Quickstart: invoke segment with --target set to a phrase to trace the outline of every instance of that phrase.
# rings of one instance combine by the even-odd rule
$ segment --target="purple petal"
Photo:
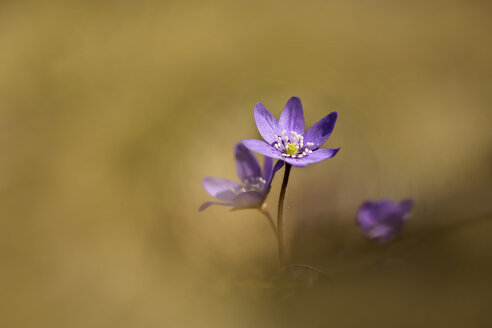
[[[381,200],[373,203],[373,208],[374,214],[377,218],[378,222],[382,222],[389,219],[390,221],[395,212],[399,215],[397,205],[393,200],[389,199],[383,199]]]
[[[283,158],[280,151],[263,141],[255,139],[249,139],[247,140],[242,140],[242,143],[249,149],[262,155],[270,157],[279,159]]]
[[[371,238],[369,239],[374,239],[379,243],[383,244],[395,239],[399,232],[399,230],[394,227],[387,225],[376,225],[366,233],[367,237]]]
[[[232,206],[233,206],[232,203],[224,203],[209,201],[204,203],[199,207],[198,211],[201,212],[203,211],[212,205]]]
[[[229,180],[220,178],[212,177],[205,177],[202,181],[203,186],[206,191],[212,196],[218,199],[228,202],[232,201],[232,198],[236,195],[231,189],[239,188],[242,186],[236,182]]]
[[[270,177],[271,177],[273,168],[273,158],[266,156],[264,156],[263,172],[262,176],[267,182]]]
[[[309,148],[316,149],[320,147],[328,139],[332,132],[334,128],[338,115],[336,112],[332,112],[316,123],[307,130],[304,136],[306,143],[311,142],[315,144]]]
[[[403,220],[406,220],[410,218],[410,212],[412,209],[414,205],[414,202],[410,199],[406,199],[399,203],[399,210],[400,210],[402,214]]]
[[[274,174],[283,167],[283,166],[285,162],[284,161],[280,161],[279,159],[275,165],[274,169],[273,170],[273,174]]]
[[[247,191],[249,192],[244,192],[239,194],[232,199],[232,202],[233,206],[238,207],[258,207],[262,204],[265,197],[265,195],[259,192],[253,191]]]
[[[256,158],[249,149],[245,147],[242,143],[238,143],[235,147],[235,152],[236,166],[237,174],[241,181],[244,181],[252,177],[261,177],[261,169],[258,162]]]
[[[282,168],[284,164],[284,162],[280,160],[278,160],[273,169],[272,171],[271,169],[269,174],[264,176],[264,178],[266,182],[264,190],[265,195],[266,194],[268,194],[271,184],[272,181],[276,172]],[[264,157],[267,158],[269,157]]]
[[[285,129],[289,134],[291,130],[300,134],[304,134],[305,125],[303,111],[301,102],[298,97],[291,97],[288,101],[280,117],[279,124],[280,130]]]
[[[279,135],[279,125],[276,119],[265,107],[261,102],[260,102],[255,105],[254,111],[254,115],[257,127],[260,134],[263,138],[268,144],[272,144],[275,140],[275,135]]]
[[[318,149],[314,151],[308,155],[301,158],[283,158],[284,161],[294,166],[299,167],[303,167],[307,165],[323,161],[336,155],[340,148],[334,149],[328,149],[322,148],[324,149]]]
[[[377,223],[377,217],[375,214],[375,206],[376,204],[372,202],[366,202],[361,205],[361,206],[358,211],[356,221],[359,226],[363,231],[366,234],[368,234],[370,229]]]

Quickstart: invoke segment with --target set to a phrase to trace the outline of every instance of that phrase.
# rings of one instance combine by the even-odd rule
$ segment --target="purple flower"
[[[212,177],[207,177],[203,178],[203,186],[210,195],[220,200],[222,202],[216,202],[212,201],[206,202],[200,206],[199,211],[202,211],[212,205],[219,205],[232,206],[235,208],[259,208],[263,203],[270,189],[271,182],[275,173],[283,166],[283,162],[279,161],[273,168],[273,159],[265,156],[264,159],[263,173],[256,158],[241,142],[235,145],[235,154],[237,174],[242,184],[227,179]]]
[[[319,162],[335,156],[339,149],[320,149],[319,147],[326,141],[333,131],[338,114],[333,112],[325,117],[305,131],[305,126],[302,105],[300,99],[296,97],[291,97],[287,103],[282,113],[278,122],[275,118],[265,107],[261,102],[256,104],[254,110],[255,121],[259,132],[265,141],[255,139],[243,140],[244,145],[251,150],[263,155],[282,160],[293,166],[302,167],[310,164]]]
[[[383,244],[395,239],[402,229],[406,221],[410,216],[410,212],[413,206],[413,201],[409,199],[398,203],[388,199],[385,199],[380,201],[374,202],[368,201],[362,204],[358,211],[356,222],[364,234],[369,238]]]

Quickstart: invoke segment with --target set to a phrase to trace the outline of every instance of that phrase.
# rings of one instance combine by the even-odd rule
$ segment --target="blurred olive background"
[[[490,327],[492,292],[492,108],[492,4],[487,1],[190,1],[4,1],[0,3],[0,322],[1,327],[386,327]],[[329,273],[331,281],[300,288],[273,287],[268,283],[278,268],[276,241],[264,217],[255,210],[232,212],[219,206],[198,214],[199,204],[212,198],[201,187],[201,177],[209,175],[236,179],[232,147],[241,139],[259,137],[253,118],[253,105],[260,100],[277,118],[291,95],[302,99],[308,126],[332,111],[340,112],[336,127],[325,147],[342,147],[337,156],[323,163],[292,171],[286,206],[286,239],[292,262],[313,265]],[[373,245],[363,238],[354,223],[356,209],[365,199],[413,198],[417,205],[401,239],[385,248]],[[281,171],[274,183],[267,203],[275,215]]]

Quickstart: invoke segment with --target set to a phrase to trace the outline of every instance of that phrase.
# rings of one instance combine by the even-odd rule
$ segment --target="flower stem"
[[[285,265],[286,261],[286,255],[284,246],[283,235],[283,208],[285,197],[288,182],[291,168],[291,164],[285,163],[285,167],[284,176],[280,193],[278,205],[277,230],[277,234],[279,254],[279,260],[281,266]]]
[[[266,203],[263,203],[259,209],[260,212],[266,216],[269,222],[271,227],[273,230],[275,235],[277,235],[277,229],[274,222],[272,217],[269,211]]]

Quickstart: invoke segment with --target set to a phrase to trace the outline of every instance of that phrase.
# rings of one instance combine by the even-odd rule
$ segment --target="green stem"
[[[291,165],[285,162],[285,167],[284,176],[280,193],[278,205],[277,229],[279,256],[280,265],[282,266],[286,264],[286,254],[284,246],[283,233],[283,210],[286,191],[290,173]]]

